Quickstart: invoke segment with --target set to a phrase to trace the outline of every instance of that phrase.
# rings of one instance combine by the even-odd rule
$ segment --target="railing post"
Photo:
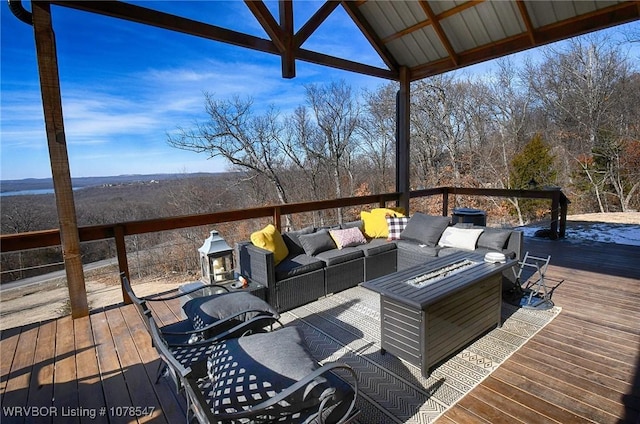
[[[555,190],[552,197],[551,214],[551,238],[555,240],[558,238],[558,220],[560,208],[560,190]]]
[[[443,216],[448,216],[448,210],[449,198],[448,196],[449,192],[449,188],[444,186],[442,195],[443,197],[443,201],[442,203],[443,207],[442,212]]]
[[[128,261],[126,251],[126,246],[124,234],[124,227],[121,225],[116,225],[114,228],[114,235],[116,247],[119,270],[119,273],[124,272],[127,279],[130,281],[130,275],[128,265]],[[124,303],[127,304],[133,303],[132,302],[121,281],[121,287],[123,298]]]
[[[566,234],[567,213],[568,211],[568,200],[566,196],[561,192],[560,199],[560,217],[559,238],[565,238]]]
[[[281,208],[277,206],[276,205],[273,209],[273,219],[274,225],[280,233],[281,231],[282,233],[281,213]]]

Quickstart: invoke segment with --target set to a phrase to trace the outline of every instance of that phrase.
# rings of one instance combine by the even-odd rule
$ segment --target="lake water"
[[[55,189],[30,189],[32,190],[9,191],[0,193],[0,197],[10,196],[27,195],[53,194]],[[81,189],[82,187],[73,188],[74,191]]]

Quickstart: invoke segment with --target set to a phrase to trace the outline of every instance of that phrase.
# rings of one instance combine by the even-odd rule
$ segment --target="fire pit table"
[[[428,376],[432,367],[453,354],[489,330],[501,324],[502,282],[502,271],[516,265],[517,261],[508,259],[503,263],[486,263],[482,255],[465,252],[458,252],[453,254],[363,283],[362,286],[380,293],[381,335],[381,353],[389,352],[419,367],[424,376]]]

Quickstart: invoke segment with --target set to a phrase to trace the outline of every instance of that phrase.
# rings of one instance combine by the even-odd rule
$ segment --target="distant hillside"
[[[217,175],[212,173],[193,173],[191,174],[160,174],[138,175],[124,175],[114,176],[92,177],[72,178],[72,185],[74,189],[107,185],[128,184],[130,183],[167,180]],[[53,182],[51,178],[45,178],[41,179],[29,178],[31,179],[11,180],[0,180],[0,192],[4,193],[37,190],[53,190]]]

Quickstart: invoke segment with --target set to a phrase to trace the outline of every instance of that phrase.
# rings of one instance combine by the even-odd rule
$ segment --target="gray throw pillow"
[[[434,216],[421,213],[415,213],[409,220],[406,226],[400,235],[400,239],[405,240],[411,240],[430,247],[436,246],[442,234],[449,224],[449,217],[443,216]]]
[[[305,253],[304,249],[299,239],[300,235],[310,234],[314,232],[315,228],[311,226],[299,230],[286,232],[282,234],[285,243],[289,251],[289,255],[299,255]]]
[[[298,238],[306,254],[312,256],[325,251],[338,248],[337,247],[327,230],[320,230],[311,234],[300,235]]]
[[[356,220],[358,221],[354,221],[343,223],[340,226],[341,229],[353,228],[354,227],[358,228],[361,230],[363,230],[364,226],[364,224],[362,220]]]
[[[478,247],[486,248],[494,250],[500,251],[505,248],[506,243],[511,233],[511,230],[503,230],[499,229],[485,228],[483,233],[480,236],[477,243]]]

